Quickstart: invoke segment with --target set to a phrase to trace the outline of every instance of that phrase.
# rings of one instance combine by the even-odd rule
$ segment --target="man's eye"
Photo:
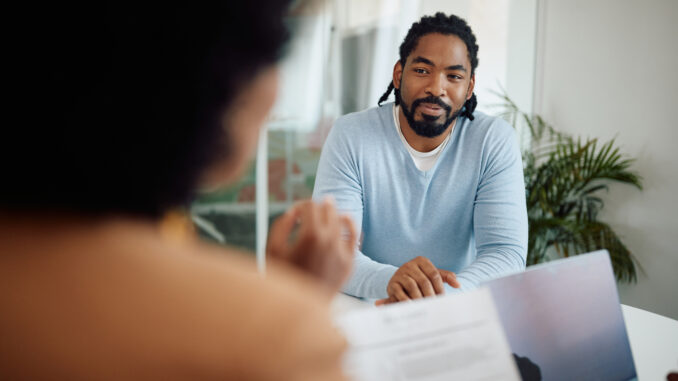
[[[414,69],[415,73],[422,74],[426,74],[427,72],[427,70],[419,68],[416,68]]]
[[[448,78],[451,80],[458,80],[462,78],[458,75],[448,75]]]

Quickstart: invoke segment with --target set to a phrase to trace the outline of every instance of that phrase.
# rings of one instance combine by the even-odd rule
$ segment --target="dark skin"
[[[433,33],[421,37],[416,47],[407,58],[404,66],[399,60],[395,65],[393,72],[393,83],[395,88],[399,89],[402,103],[410,109],[413,101],[431,96],[437,97],[443,102],[451,107],[450,113],[438,105],[423,103],[413,111],[415,121],[425,120],[422,115],[437,116],[436,123],[442,123],[451,114],[461,109],[466,101],[472,97],[475,81],[467,48],[464,42],[458,36]],[[417,257],[401,266],[390,280],[387,286],[388,298],[377,300],[376,305],[382,305],[444,294],[444,282],[456,288],[460,286],[453,272],[436,268],[426,257]],[[416,150],[423,152],[431,151],[440,145],[451,132],[456,120],[451,123],[441,135],[431,138],[417,135],[408,122],[401,107],[398,116],[403,135],[409,144]]]

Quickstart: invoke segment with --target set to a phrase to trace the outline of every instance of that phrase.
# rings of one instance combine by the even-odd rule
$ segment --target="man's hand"
[[[380,305],[393,303],[426,297],[444,293],[444,282],[455,288],[459,288],[460,286],[453,272],[436,268],[429,259],[420,256],[401,266],[395,273],[388,283],[387,288],[388,298],[377,300],[375,304]]]
[[[338,214],[331,199],[327,199],[321,203],[316,203],[310,200],[297,203],[273,223],[270,232],[267,247],[267,256],[287,262],[304,271],[316,277],[334,292],[338,291],[349,275],[352,267],[356,241],[356,231],[350,217]]]

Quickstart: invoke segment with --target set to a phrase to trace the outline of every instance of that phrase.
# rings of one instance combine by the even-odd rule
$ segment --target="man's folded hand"
[[[419,256],[401,266],[392,277],[387,286],[388,298],[378,300],[375,304],[381,305],[422,298],[437,295],[444,294],[444,282],[455,288],[459,288],[460,285],[454,272],[436,268],[429,259]]]

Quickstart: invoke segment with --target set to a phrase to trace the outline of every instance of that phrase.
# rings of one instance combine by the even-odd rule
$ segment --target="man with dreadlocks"
[[[475,111],[477,101],[473,93],[478,49],[473,32],[463,19],[438,13],[413,24],[400,47],[400,60],[394,65],[392,81],[376,107],[339,118],[328,136],[320,159],[313,198],[321,199],[327,195],[333,195],[339,209],[350,214],[364,235],[355,260],[354,271],[344,290],[347,294],[378,300],[377,304],[390,303],[474,288],[484,280],[524,269],[527,243],[527,220],[521,156],[512,128],[504,121]],[[384,103],[393,89],[396,103]]]

